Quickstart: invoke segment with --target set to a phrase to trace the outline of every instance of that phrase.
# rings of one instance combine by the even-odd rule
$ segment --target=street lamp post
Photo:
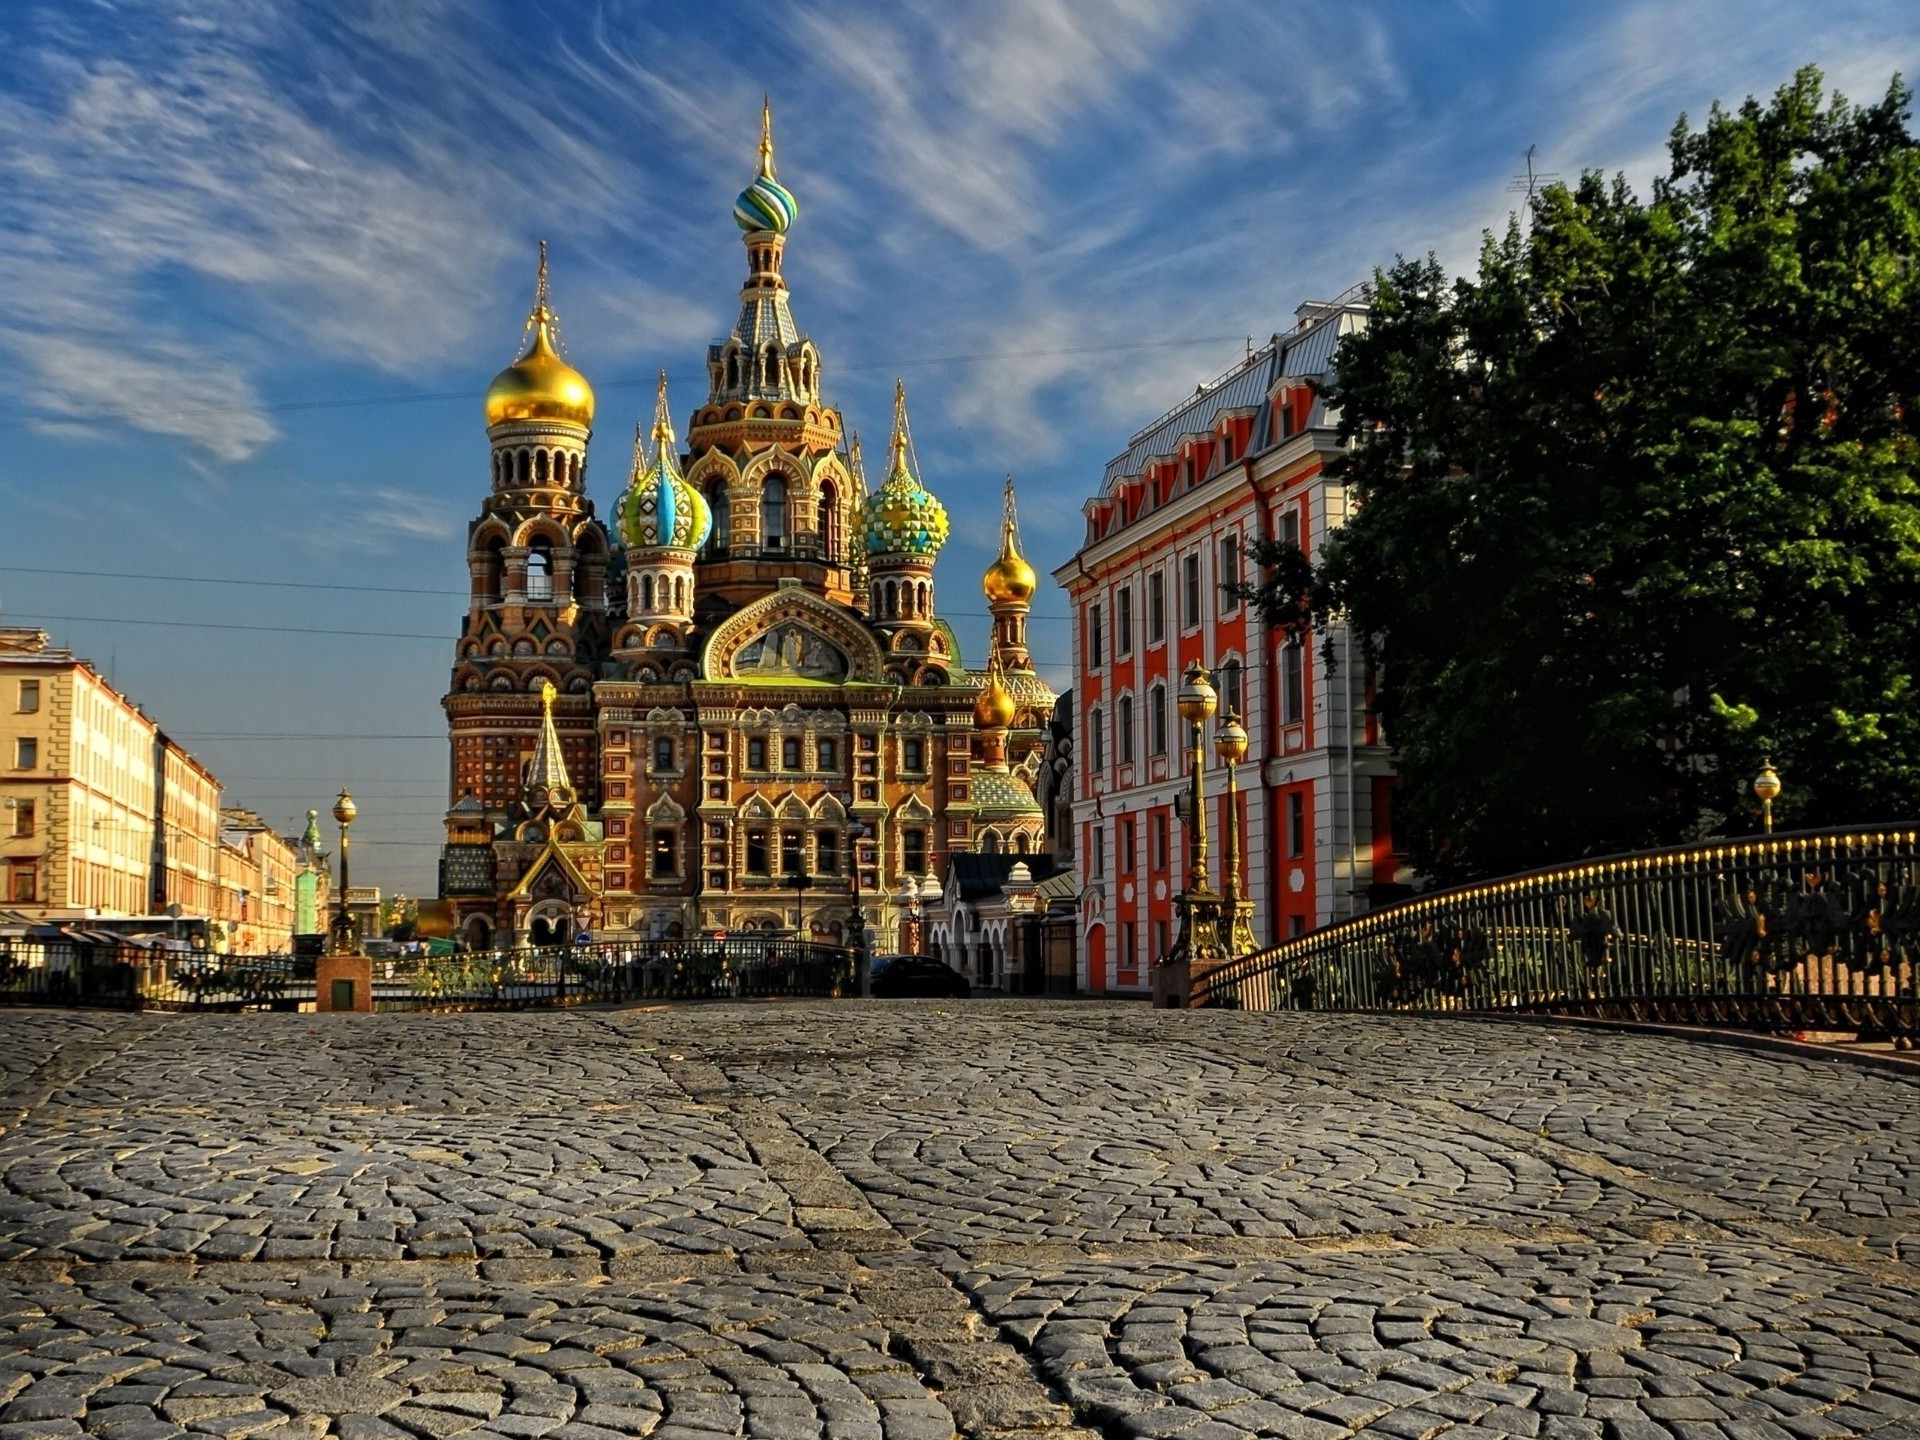
[[[1763,757],[1761,771],[1752,783],[1753,793],[1760,799],[1763,809],[1763,832],[1770,834],[1773,829],[1772,805],[1783,789],[1782,782],[1772,766],[1770,757]]]
[[[912,875],[903,878],[899,899],[907,926],[905,945],[906,953],[916,956],[920,955],[923,908],[919,884]]]
[[[847,827],[850,894],[852,906],[851,922],[854,960],[857,972],[858,993],[864,997],[871,996],[871,961],[868,948],[866,923],[860,885],[860,843],[870,832],[864,823],[856,821]]]
[[[1235,957],[1251,953],[1258,948],[1251,931],[1252,902],[1242,896],[1239,838],[1241,815],[1235,767],[1246,755],[1249,737],[1237,714],[1228,712],[1216,728],[1215,751],[1226,770],[1226,816],[1223,843],[1222,912],[1226,927],[1226,948],[1229,955]]]
[[[1189,729],[1189,756],[1193,775],[1188,807],[1188,862],[1186,886],[1175,899],[1180,925],[1173,948],[1162,962],[1163,975],[1156,986],[1156,1004],[1186,1006],[1195,979],[1229,957],[1220,935],[1221,897],[1209,885],[1207,875],[1208,850],[1204,790],[1204,760],[1203,725],[1216,711],[1218,698],[1205,668],[1196,661],[1186,671],[1177,699],[1178,713]]]
[[[335,954],[352,954],[351,922],[347,904],[347,894],[349,883],[349,833],[351,824],[357,815],[357,807],[344,786],[332,808],[332,814],[340,828],[340,883],[335,925]]]

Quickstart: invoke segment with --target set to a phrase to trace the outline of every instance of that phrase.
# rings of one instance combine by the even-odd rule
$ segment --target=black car
[[[936,960],[915,956],[897,956],[876,971],[871,982],[871,994],[877,998],[968,998],[972,987],[964,976]]]

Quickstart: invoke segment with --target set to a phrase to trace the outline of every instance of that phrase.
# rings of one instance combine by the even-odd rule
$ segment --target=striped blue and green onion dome
[[[797,216],[797,203],[791,192],[769,175],[763,173],[737,198],[733,213],[736,222],[744,232],[769,232],[780,235],[786,234]]]

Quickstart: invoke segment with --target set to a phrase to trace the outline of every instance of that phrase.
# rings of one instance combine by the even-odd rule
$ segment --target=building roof
[[[1004,852],[993,854],[958,852],[950,856],[949,891],[957,884],[959,900],[969,901],[1001,893],[1015,864],[1025,863],[1035,882],[1043,881],[1059,872],[1061,868],[1052,856],[1042,853],[1027,854]]]
[[[1043,810],[1024,781],[1007,770],[975,768],[971,775],[971,796],[978,819],[986,820],[1010,816],[1043,815]]]
[[[1298,308],[1295,328],[1275,335],[1264,345],[1135,434],[1124,451],[1110,459],[1103,474],[1102,495],[1112,495],[1122,483],[1137,478],[1155,462],[1174,459],[1188,440],[1213,436],[1223,418],[1235,412],[1256,417],[1245,453],[1258,453],[1287,437],[1274,433],[1274,407],[1267,402],[1291,381],[1324,382],[1332,376],[1333,358],[1341,338],[1365,322],[1365,294],[1359,286],[1332,300],[1307,302]],[[1334,423],[1323,399],[1316,394],[1306,423],[1308,428]]]

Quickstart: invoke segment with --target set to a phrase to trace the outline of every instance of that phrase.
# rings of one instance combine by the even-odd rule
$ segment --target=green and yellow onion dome
[[[736,199],[733,213],[737,224],[744,232],[768,232],[785,236],[797,216],[797,202],[792,194],[769,174],[763,173]]]
[[[523,421],[561,421],[591,428],[596,400],[587,379],[565,361],[554,347],[547,318],[536,318],[532,342],[521,357],[496,375],[485,396],[487,426]]]
[[[901,458],[886,482],[866,499],[860,520],[869,555],[900,555],[931,560],[946,542],[950,529],[947,513],[941,503],[918,482]]]
[[[637,465],[631,484],[616,503],[616,524],[619,535],[628,547],[636,549],[665,548],[696,550],[705,544],[712,531],[713,519],[709,501],[680,475],[673,459],[673,437],[670,430],[663,439],[656,438],[656,453],[651,464],[642,473]]]

